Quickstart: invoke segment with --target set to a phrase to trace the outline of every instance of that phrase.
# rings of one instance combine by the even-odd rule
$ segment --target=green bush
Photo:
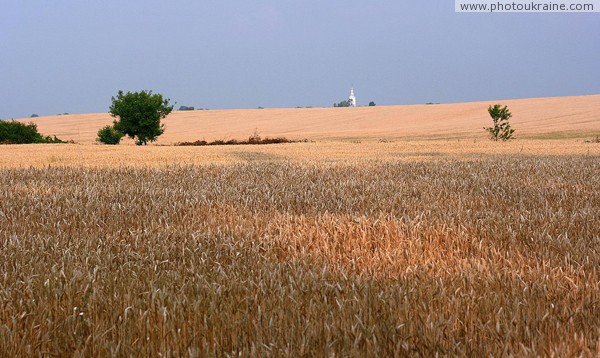
[[[350,100],[345,100],[338,103],[334,103],[333,106],[334,107],[351,107],[352,105],[352,101]]]
[[[20,144],[43,143],[66,143],[55,136],[52,137],[48,136],[44,136],[37,131],[37,125],[34,123],[29,123],[27,124],[15,121],[0,121],[0,143],[5,144]]]
[[[74,141],[72,140],[68,141],[64,141],[56,137],[56,135],[51,136],[44,136],[42,137],[42,141],[37,143],[74,143]]]
[[[97,141],[105,144],[114,145],[119,144],[121,139],[124,135],[123,133],[115,129],[114,126],[108,125],[99,130],[97,136],[98,134]]]
[[[493,121],[493,127],[484,127],[485,130],[488,131],[491,140],[498,141],[498,140],[507,141],[513,139],[513,134],[516,130],[512,129],[508,121],[512,116],[507,106],[502,107],[500,104],[495,104],[494,106],[490,105],[488,108],[488,112]]]

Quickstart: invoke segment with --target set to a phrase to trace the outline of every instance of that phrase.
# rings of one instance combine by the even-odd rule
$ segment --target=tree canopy
[[[122,133],[135,140],[137,145],[145,144],[156,141],[157,137],[164,133],[164,126],[160,121],[173,111],[173,106],[169,104],[169,99],[163,98],[162,94],[154,94],[150,91],[143,91],[137,92],[127,92],[119,91],[117,96],[112,98],[112,102],[109,112],[112,116],[118,118],[114,123],[114,129]]]
[[[350,107],[352,105],[352,101],[348,100],[344,100],[338,103],[334,103],[333,106],[334,107]]]

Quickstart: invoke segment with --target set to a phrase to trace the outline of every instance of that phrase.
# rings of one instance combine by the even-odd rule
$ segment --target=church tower
[[[353,88],[351,88],[351,92],[349,98],[350,106],[352,107],[356,107],[356,97],[355,97]]]

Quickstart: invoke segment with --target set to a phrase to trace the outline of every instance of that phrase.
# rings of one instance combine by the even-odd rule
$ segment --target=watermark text
[[[486,12],[490,13],[499,12],[570,12],[574,13],[589,12],[600,12],[600,0],[589,0],[575,1],[571,0],[561,1],[549,1],[545,2],[539,1],[515,1],[481,0],[477,1],[461,0],[455,0],[455,12]]]

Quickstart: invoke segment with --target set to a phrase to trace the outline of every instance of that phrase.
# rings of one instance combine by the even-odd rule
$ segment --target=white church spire
[[[355,97],[353,88],[352,86],[351,91],[349,98],[350,103],[351,107],[356,107],[356,97]]]

